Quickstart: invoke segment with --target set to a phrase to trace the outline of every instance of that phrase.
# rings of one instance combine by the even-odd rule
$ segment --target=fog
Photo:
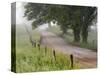
[[[20,2],[16,2],[16,24],[21,25],[26,24],[30,24],[29,20],[28,22],[27,20],[24,16],[23,18],[24,14],[25,11],[24,6],[26,3]]]
[[[32,21],[28,21],[26,17],[23,17],[24,15],[25,10],[24,6],[28,3],[22,2],[16,2],[16,24],[19,25],[24,25],[31,26]],[[48,28],[48,24],[44,24],[40,26],[39,25],[38,29],[43,29],[41,30]]]
[[[32,21],[28,21],[26,17],[22,17],[24,16],[25,9],[24,6],[28,3],[24,2],[16,2],[16,24],[19,25],[24,25],[24,24],[28,26],[31,26]],[[43,29],[41,30],[48,28],[48,24],[44,24],[40,26],[39,25],[38,29]],[[97,26],[95,24],[90,27],[92,30],[96,30],[97,28],[96,29]],[[56,25],[51,22],[52,27],[54,25]]]

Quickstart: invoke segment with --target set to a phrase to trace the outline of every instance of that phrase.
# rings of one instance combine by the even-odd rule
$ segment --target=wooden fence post
[[[73,55],[71,54],[70,56],[71,68],[72,70],[73,66]]]
[[[36,47],[36,42],[34,42],[34,47]]]
[[[40,51],[40,44],[38,42],[38,48]]]
[[[53,55],[55,60],[56,60],[56,54],[54,49],[53,51]]]
[[[47,46],[45,46],[45,56],[47,51]]]

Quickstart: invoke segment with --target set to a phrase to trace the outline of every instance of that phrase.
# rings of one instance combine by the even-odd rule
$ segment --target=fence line
[[[71,68],[73,68],[73,55],[71,54],[70,56]]]
[[[74,67],[74,57],[72,53],[70,56],[69,54],[70,58],[69,62],[70,60],[70,68],[73,69]],[[57,60],[56,57],[57,59],[56,54],[56,53],[54,49],[52,49],[53,56],[55,61]],[[46,54],[48,50],[47,51],[47,46],[44,46],[44,50],[45,54],[46,56]],[[40,45],[41,44],[37,43],[37,46],[39,50],[42,50]]]

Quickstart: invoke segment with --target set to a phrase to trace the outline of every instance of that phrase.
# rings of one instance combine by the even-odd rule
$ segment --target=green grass
[[[62,34],[62,30],[61,32],[60,27],[56,26],[52,27],[47,29],[50,31],[51,31],[59,36],[61,36],[63,38],[64,38],[65,41],[70,44],[73,45],[84,48],[86,48],[90,49],[94,51],[97,51],[97,32],[95,31],[89,31],[88,34],[89,34],[88,37],[88,43],[87,44],[82,42],[79,43],[73,42],[74,37],[73,33],[71,29],[68,30],[68,33],[62,36],[61,34]]]
[[[17,62],[16,60],[17,64],[16,62],[16,68],[17,72],[25,72],[36,71],[34,72],[39,71],[46,71],[61,70],[66,70],[71,69],[70,65],[70,61],[69,56],[65,55],[61,54],[63,53],[56,52],[56,61],[53,55],[52,49],[51,51],[49,47],[47,51],[45,54],[45,49],[43,48],[40,49],[42,50],[38,50],[38,48],[33,48],[29,50],[26,49],[26,52],[24,48],[24,51],[20,50],[23,52],[18,52],[17,55],[17,60],[16,58]],[[74,69],[78,69],[79,67],[78,63],[76,64],[75,62],[73,70]]]
[[[16,44],[16,72],[29,72],[33,71],[31,72],[36,71],[34,72],[39,71],[46,71],[61,70],[65,70],[72,69],[70,66],[70,61],[69,57],[70,59],[69,55],[65,55],[60,52],[57,52],[56,50],[56,61],[54,58],[52,49],[48,47],[46,53],[45,52],[45,47],[44,49],[43,45],[39,51],[38,47],[34,48],[36,47],[33,47],[29,41],[29,37],[23,26],[21,26],[17,28]],[[32,33],[33,40],[38,40],[40,37],[39,32],[38,34],[37,30],[33,31],[29,31]],[[80,66],[78,62],[78,61],[75,60],[74,62],[74,66],[73,69],[76,69],[81,68],[78,66]]]

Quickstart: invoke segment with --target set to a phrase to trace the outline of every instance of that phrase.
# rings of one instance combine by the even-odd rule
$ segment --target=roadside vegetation
[[[29,36],[26,31],[24,27],[23,27],[24,25],[21,26],[20,24],[18,27],[17,25],[17,30],[16,34],[17,32],[16,41],[17,39],[16,44],[16,72],[25,72],[36,71],[34,72],[39,71],[46,71],[61,70],[76,69],[80,68],[79,62],[76,60],[74,60],[73,68],[71,68],[70,56],[68,55],[64,55],[63,53],[59,52],[57,52],[56,50],[55,55],[54,57],[53,50],[51,48],[47,47],[46,51],[44,46],[42,46],[41,45],[40,50],[37,44],[36,47],[32,46],[32,45],[29,40]],[[40,36],[38,32],[38,30],[33,30],[32,32],[30,28],[30,32],[32,33],[33,40],[39,40]]]
[[[74,37],[73,33],[71,29],[68,29],[66,34],[64,34],[63,36],[62,31],[59,26],[52,26],[47,29],[47,30],[52,32],[61,37],[64,38],[65,41],[70,44],[76,46],[84,48],[90,49],[94,51],[97,51],[97,30],[92,30],[88,32],[88,36],[87,43],[79,42],[77,42],[73,41]]]

